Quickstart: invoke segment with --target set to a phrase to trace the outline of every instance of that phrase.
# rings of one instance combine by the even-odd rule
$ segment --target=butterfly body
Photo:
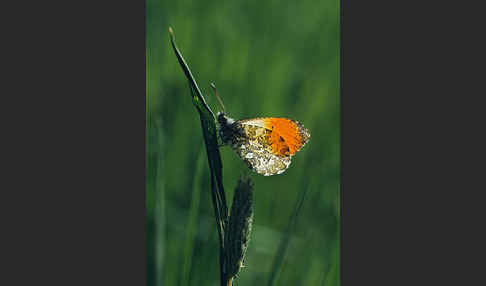
[[[286,170],[290,165],[292,156],[303,147],[310,137],[308,130],[299,122],[285,118],[268,117],[262,118],[256,118],[236,121],[228,117],[223,113],[218,113],[219,132],[223,144],[230,145],[240,158],[247,163],[250,169],[265,176],[280,174]]]

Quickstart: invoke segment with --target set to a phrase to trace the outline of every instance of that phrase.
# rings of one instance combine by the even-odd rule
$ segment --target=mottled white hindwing
[[[247,163],[250,168],[256,172],[265,176],[280,174],[288,168],[291,162],[291,156],[279,156],[273,153],[271,147],[268,143],[267,138],[271,133],[272,131],[256,125],[251,124],[240,124],[240,127],[243,132],[244,136],[238,136],[234,137],[232,147],[241,159]]]

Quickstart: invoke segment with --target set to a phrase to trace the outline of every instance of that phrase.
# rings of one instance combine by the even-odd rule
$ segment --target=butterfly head
[[[226,115],[224,112],[218,112],[217,115],[217,120],[220,126],[225,126],[230,125],[234,123],[234,119],[231,118],[227,116]]]
[[[235,125],[234,127],[235,120],[229,117],[223,112],[218,112],[217,114],[217,118],[219,130],[219,134],[222,142],[224,144],[228,144],[231,140],[235,130],[234,131]]]

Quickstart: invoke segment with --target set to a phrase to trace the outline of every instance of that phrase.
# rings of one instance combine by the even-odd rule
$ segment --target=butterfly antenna
[[[210,83],[210,85],[213,90],[214,91],[218,101],[219,101],[220,104],[222,108],[224,114],[225,112],[225,108],[221,98],[219,97],[216,87],[214,83]]]

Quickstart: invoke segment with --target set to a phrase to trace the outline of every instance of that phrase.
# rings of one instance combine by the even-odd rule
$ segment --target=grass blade
[[[224,238],[226,227],[228,220],[228,211],[222,179],[222,164],[219,151],[216,129],[216,119],[212,111],[207,104],[191,72],[177,47],[175,42],[173,29],[169,28],[170,39],[172,47],[182,69],[188,80],[190,90],[193,104],[199,112],[204,140],[208,158],[208,163],[210,168],[211,184],[211,193],[217,226],[220,245],[220,280],[222,286],[226,286],[226,282],[227,278],[224,272]]]

